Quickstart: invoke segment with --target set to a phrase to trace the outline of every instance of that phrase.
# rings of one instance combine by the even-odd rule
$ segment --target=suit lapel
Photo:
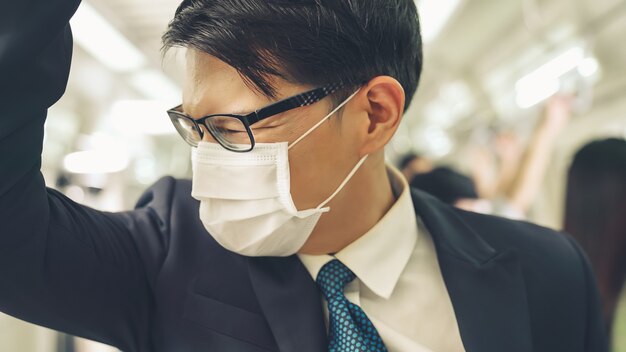
[[[488,244],[457,216],[453,209],[422,192],[413,189],[413,199],[417,214],[421,218],[431,234],[436,248],[441,270],[455,313],[466,352],[532,352],[532,340],[526,295],[526,290],[520,266],[513,250],[497,251]]]
[[[249,258],[249,270],[251,281],[260,304],[270,326],[280,350],[285,351],[319,352],[327,351],[328,343],[319,289],[296,255],[288,257],[269,257]]]
[[[422,192],[413,190],[413,201],[417,212],[433,237],[442,273],[456,316],[464,346],[467,352],[532,352],[532,339],[524,279],[514,250],[496,251],[459,218],[451,208]],[[328,343],[319,290],[297,256],[249,258],[249,274],[257,297],[281,351],[323,352],[327,350]]]

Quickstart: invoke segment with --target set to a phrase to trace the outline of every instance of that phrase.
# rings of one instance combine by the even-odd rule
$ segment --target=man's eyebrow
[[[254,109],[238,109],[234,111],[227,111],[229,112],[223,111],[208,114],[204,114],[197,118],[200,118],[211,115],[247,115],[256,110]],[[179,111],[185,114],[189,115],[182,106],[179,109]]]
[[[232,112],[230,112],[230,114],[239,115],[247,115],[255,111],[257,109],[239,109]]]

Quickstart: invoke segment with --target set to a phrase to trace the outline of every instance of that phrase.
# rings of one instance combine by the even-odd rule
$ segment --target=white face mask
[[[245,153],[239,153],[228,151],[218,144],[202,142],[192,152],[193,179],[192,186],[192,197],[200,201],[200,219],[207,230],[217,242],[228,250],[247,256],[288,256],[296,253],[306,242],[323,213],[328,212],[331,208],[325,207],[344,187],[364,162],[368,156],[362,158],[333,193],[317,207],[305,210],[297,210],[291,195],[288,150],[309,134],[336,112],[354,96],[356,92],[289,146],[286,142],[278,143],[256,144],[252,151]]]

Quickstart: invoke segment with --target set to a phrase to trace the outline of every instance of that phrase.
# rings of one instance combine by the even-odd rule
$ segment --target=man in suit
[[[75,203],[45,185],[39,168],[46,110],[63,95],[69,71],[72,43],[68,22],[80,0],[3,1],[0,5],[0,267],[0,310],[21,319],[109,344],[128,352],[265,351],[340,351],[601,352],[607,350],[592,273],[582,251],[569,237],[537,226],[457,210],[409,187],[398,172],[385,165],[383,149],[393,135],[417,86],[422,66],[421,43],[416,9],[412,0],[314,1],[220,0],[184,0],[164,37],[165,46],[187,46],[187,78],[182,105],[169,111],[170,118],[193,150],[194,180],[161,179],[142,196],[133,212],[105,213]]]

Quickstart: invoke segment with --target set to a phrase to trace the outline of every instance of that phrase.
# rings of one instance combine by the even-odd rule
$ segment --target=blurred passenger
[[[480,199],[476,191],[474,183],[472,179],[448,167],[438,167],[429,172],[420,174],[414,176],[410,184],[411,186],[422,190],[438,198],[444,202],[465,210],[483,213],[491,213],[491,206],[489,200]]]
[[[564,229],[574,237],[585,249],[595,271],[601,296],[605,322],[610,332],[616,308],[626,277],[626,139],[607,139],[592,142],[578,151],[569,170],[567,187]]]
[[[399,166],[400,170],[406,179],[410,182],[414,175],[431,171],[433,168],[433,162],[428,158],[422,155],[411,152],[402,157]]]

